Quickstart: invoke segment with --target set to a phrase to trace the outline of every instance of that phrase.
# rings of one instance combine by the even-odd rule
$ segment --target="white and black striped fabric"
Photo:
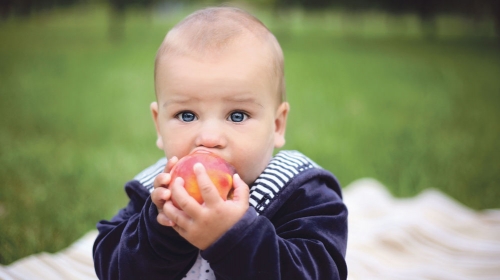
[[[272,160],[250,188],[250,197],[249,201],[250,205],[254,207],[258,214],[261,214],[267,206],[288,183],[291,179],[300,173],[310,168],[319,167],[318,165],[298,151],[280,151]]]
[[[272,160],[250,188],[250,197],[249,202],[251,206],[255,208],[259,215],[266,207],[287,184],[291,179],[300,173],[310,168],[319,167],[318,165],[298,151],[280,151]],[[134,179],[138,181],[151,193],[153,190],[153,184],[154,180],[158,174],[164,171],[167,162],[167,158],[162,158],[156,163],[138,174]]]
[[[167,159],[165,158],[161,158],[161,159],[151,166],[147,168],[134,177],[134,180],[136,180],[140,182],[150,193],[152,192],[154,188],[153,184],[155,179],[157,175],[164,171],[165,167],[167,163]]]

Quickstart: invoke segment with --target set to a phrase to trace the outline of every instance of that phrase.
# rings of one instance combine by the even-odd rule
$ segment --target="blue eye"
[[[180,112],[176,117],[180,120],[184,122],[191,122],[195,120],[196,120],[196,115],[191,112]]]
[[[248,117],[247,114],[246,114],[242,112],[233,112],[229,117],[230,121],[235,122],[240,122],[244,121]]]

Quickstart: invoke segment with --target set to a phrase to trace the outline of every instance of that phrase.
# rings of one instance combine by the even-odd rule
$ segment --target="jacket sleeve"
[[[211,246],[200,254],[208,261],[218,279],[347,279],[347,267],[345,261],[345,257],[347,242],[347,209],[342,201],[340,188],[335,180],[328,176],[306,176],[297,180],[287,187],[288,191],[277,198],[279,208],[268,210],[274,213],[267,217],[266,212],[258,216],[255,209],[251,207],[240,221]]]
[[[158,213],[156,207],[152,202],[149,192],[137,181],[131,181],[125,187],[126,192],[130,199],[130,203],[109,221],[101,221],[96,225],[99,233],[94,244],[93,251],[94,264],[97,276],[101,279],[181,279],[193,265],[199,252],[197,248],[190,244],[171,228],[160,225],[156,219]]]

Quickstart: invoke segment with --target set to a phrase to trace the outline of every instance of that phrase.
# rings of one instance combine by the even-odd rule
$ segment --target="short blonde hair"
[[[252,34],[263,42],[268,45],[272,58],[272,66],[274,74],[277,79],[277,94],[280,99],[280,103],[286,101],[286,96],[284,72],[284,59],[282,50],[276,38],[260,20],[245,11],[238,8],[230,7],[212,7],[196,11],[177,24],[168,32],[157,53],[155,60],[155,86],[158,67],[161,58],[166,55],[173,56],[194,53],[202,55],[212,54],[214,52],[221,51],[234,40],[243,35]]]

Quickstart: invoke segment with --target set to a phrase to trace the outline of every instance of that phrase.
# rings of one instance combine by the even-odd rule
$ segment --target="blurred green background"
[[[285,149],[298,149],[335,174],[344,186],[361,177],[376,177],[397,197],[412,196],[427,188],[437,188],[469,207],[480,209],[500,207],[500,128],[500,47],[498,33],[498,6],[495,1],[456,1],[454,6],[445,0],[439,5],[425,6],[429,1],[409,1],[413,6],[396,5],[399,1],[260,1],[236,3],[256,15],[274,32],[285,51],[287,92],[291,108]],[[98,220],[110,218],[128,202],[122,184],[163,155],[155,146],[155,133],[148,106],[154,100],[153,81],[153,64],[156,51],[168,29],[193,10],[218,1],[185,2],[135,1],[120,4],[120,0],[104,1],[24,1],[2,1],[0,28],[0,235],[0,263],[8,264],[24,256],[42,251],[54,252],[66,247],[94,227]]]

